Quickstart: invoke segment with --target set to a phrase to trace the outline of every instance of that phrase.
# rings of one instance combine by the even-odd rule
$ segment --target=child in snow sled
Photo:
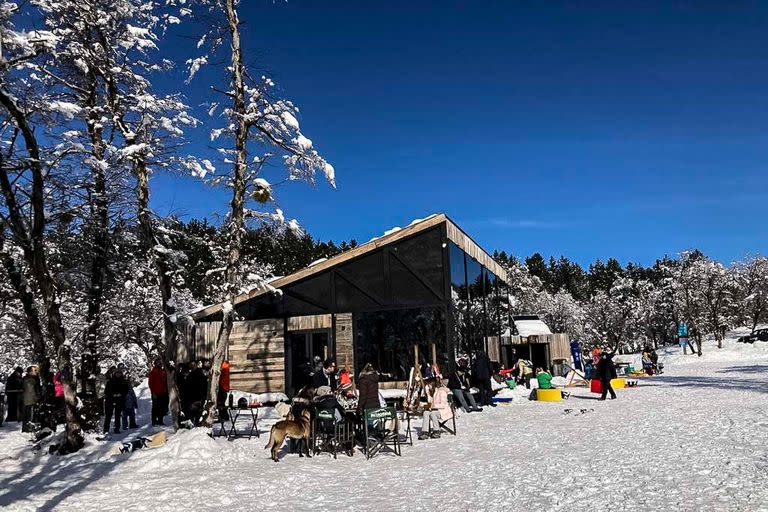
[[[641,357],[643,370],[648,376],[652,376],[654,374],[653,365],[651,360],[650,351],[648,348],[645,348],[642,353]]]

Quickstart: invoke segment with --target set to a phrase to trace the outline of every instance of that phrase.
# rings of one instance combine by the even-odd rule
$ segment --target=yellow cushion
[[[536,399],[539,401],[550,401],[550,402],[562,400],[562,392],[558,389],[536,389]]]
[[[622,389],[626,387],[626,382],[624,378],[617,378],[611,380],[611,385],[613,389]]]

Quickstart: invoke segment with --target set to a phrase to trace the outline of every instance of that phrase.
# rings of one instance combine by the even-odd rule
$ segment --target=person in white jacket
[[[451,418],[453,413],[448,400],[448,390],[444,385],[441,378],[437,378],[432,382],[427,383],[424,390],[427,400],[423,413],[422,420],[422,429],[417,439],[423,440],[429,438],[439,438],[441,433],[440,422]]]

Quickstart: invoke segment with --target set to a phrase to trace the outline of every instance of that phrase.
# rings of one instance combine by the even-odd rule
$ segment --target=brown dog
[[[309,451],[309,443],[311,431],[310,424],[310,420],[311,414],[309,409],[304,409],[300,417],[296,418],[291,418],[277,422],[272,427],[270,433],[270,437],[265,449],[271,448],[271,457],[275,462],[279,461],[278,453],[286,437],[290,439],[299,440],[299,456],[303,457],[302,448],[302,444],[308,458],[311,457]]]

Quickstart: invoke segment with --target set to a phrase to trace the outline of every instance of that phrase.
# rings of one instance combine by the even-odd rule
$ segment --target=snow
[[[50,110],[58,112],[67,118],[71,119],[81,111],[81,107],[75,104],[70,102],[60,101],[51,101],[49,104]]]
[[[319,264],[323,262],[327,261],[327,258],[320,258],[312,262],[307,266],[310,267],[311,267]]]
[[[300,134],[291,142],[297,146],[303,151],[309,151],[313,146],[312,141],[308,138],[301,134]]]
[[[207,64],[208,60],[206,56],[202,56],[192,59],[187,59],[186,63],[188,67],[188,76],[186,82],[187,84],[191,82],[194,77],[203,65]]]
[[[533,335],[548,335],[552,333],[547,325],[542,320],[514,320],[514,324],[520,336],[525,337]]]
[[[299,131],[299,123],[295,116],[289,112],[285,111],[281,113],[282,119],[286,126],[292,130]]]
[[[639,387],[618,390],[619,400],[600,402],[584,387],[572,388],[569,401],[550,403],[528,401],[525,387],[499,392],[514,398],[509,405],[457,417],[458,435],[404,445],[402,458],[384,453],[367,462],[361,453],[335,460],[327,453],[308,459],[282,452],[280,464],[272,462],[263,448],[270,424],[278,419],[271,408],[261,408],[260,439],[213,440],[203,428],[172,434],[165,446],[107,458],[111,443],[99,443],[91,436],[82,452],[63,458],[30,451],[28,437],[14,425],[0,428],[0,510],[187,510],[192,502],[195,510],[218,510],[242,507],[258,510],[300,510],[331,507],[343,510],[434,510],[489,509],[510,506],[518,510],[637,510],[724,511],[767,510],[768,494],[765,484],[768,453],[764,440],[768,434],[766,376],[768,369],[768,343],[738,344],[731,337],[720,351],[707,341],[704,357],[682,356],[677,346],[659,350],[665,374],[639,380]],[[139,423],[148,422],[149,395],[144,385],[139,388]],[[190,489],[205,490],[205,499]],[[152,433],[152,427],[143,427],[140,433]]]

